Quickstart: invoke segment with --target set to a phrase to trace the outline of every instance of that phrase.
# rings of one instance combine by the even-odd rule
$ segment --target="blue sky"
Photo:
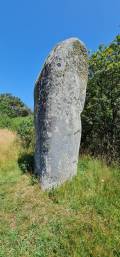
[[[85,42],[87,48],[93,51],[97,49],[98,45],[102,43],[108,44],[120,31],[120,0],[64,0],[0,0],[0,93],[7,92],[20,97],[29,107],[33,108],[33,95],[34,83],[38,74],[41,69],[45,59],[51,49],[56,43],[69,37],[78,37]]]

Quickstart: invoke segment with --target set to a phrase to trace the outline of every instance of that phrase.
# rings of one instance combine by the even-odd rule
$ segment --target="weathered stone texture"
[[[75,38],[70,38],[60,43],[52,50],[45,63],[42,71],[35,85],[35,118],[36,138],[35,161],[35,168],[37,173],[40,177],[41,185],[42,189],[49,189],[61,184],[68,179],[77,173],[77,165],[81,134],[81,121],[80,114],[83,110],[86,92],[87,78],[88,74],[87,55],[86,48],[82,42]]]

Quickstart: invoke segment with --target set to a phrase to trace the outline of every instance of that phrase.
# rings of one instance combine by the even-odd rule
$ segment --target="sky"
[[[70,37],[77,37],[84,42],[89,50],[94,51],[97,49],[100,44],[109,44],[117,34],[120,34],[120,0],[52,0],[0,0],[0,93],[10,93],[21,98],[29,107],[33,109],[33,98],[34,84],[37,77],[47,56],[52,48],[59,42]]]

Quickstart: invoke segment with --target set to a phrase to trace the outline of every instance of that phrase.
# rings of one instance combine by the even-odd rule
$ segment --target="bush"
[[[17,131],[17,132],[21,139],[22,143],[25,148],[29,148],[34,149],[34,129],[33,120],[33,116],[29,116],[27,117],[22,118],[17,118],[13,120],[12,125],[12,129],[16,131]]]
[[[84,110],[82,114],[82,128],[81,151],[87,152],[97,156],[101,155],[100,156],[107,159],[107,162],[117,161],[120,162],[120,158],[119,154],[120,150],[120,35],[107,47],[99,47],[98,51],[90,56],[89,65],[89,77],[87,89],[86,101]]]
[[[17,117],[24,117],[30,115],[32,113],[30,109],[22,102],[20,98],[13,96],[10,94],[0,94],[0,115],[6,115],[12,118]]]
[[[1,115],[0,118],[0,128],[8,128],[8,129],[12,127],[12,123],[11,118],[4,114],[5,115]]]
[[[32,115],[31,116],[23,117],[11,118],[6,115],[1,115],[0,120],[0,128],[7,128],[13,131],[16,131],[20,138],[22,143],[23,147],[28,148],[34,149],[34,124],[33,119],[34,119]]]

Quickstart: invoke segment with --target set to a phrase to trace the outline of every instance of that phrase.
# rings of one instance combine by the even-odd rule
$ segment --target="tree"
[[[100,46],[96,53],[91,55],[89,61],[89,77],[85,107],[82,116],[82,122],[83,126],[82,137],[81,145],[82,151],[87,151],[95,155],[107,156],[107,161],[109,155],[109,161],[114,160],[119,160],[120,148],[120,35],[118,35],[112,43],[108,47]]]

